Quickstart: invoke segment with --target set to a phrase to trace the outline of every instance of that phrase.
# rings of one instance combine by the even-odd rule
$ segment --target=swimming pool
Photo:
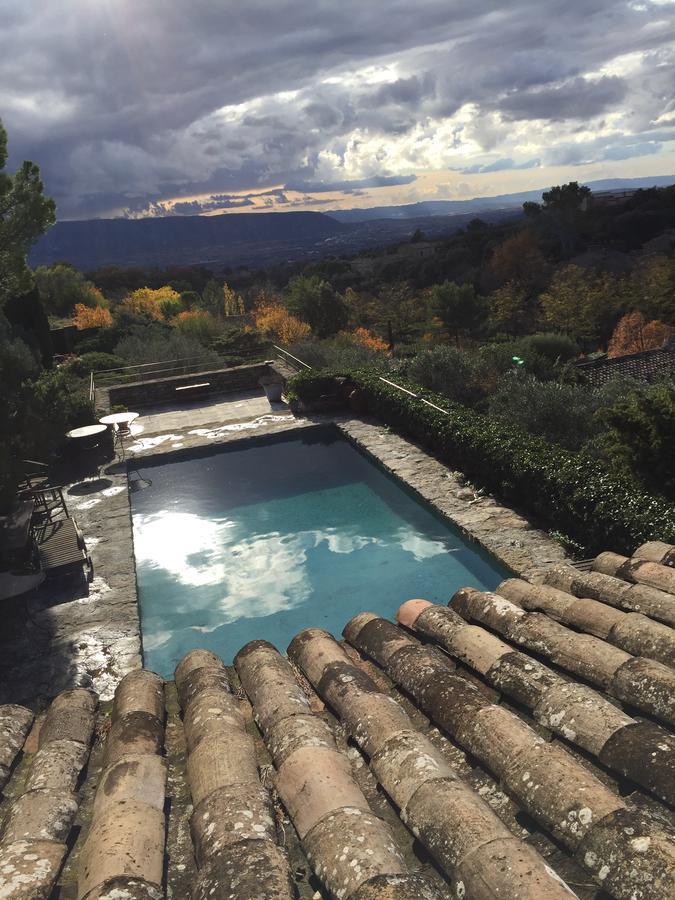
[[[316,426],[273,437],[238,441],[221,448],[157,458],[142,465],[139,474],[150,483],[132,480],[131,502],[137,582],[145,666],[169,679],[178,660],[191,648],[206,647],[221,655],[227,664],[249,639],[268,639],[283,652],[293,636],[305,626],[323,627],[338,637],[345,623],[357,612],[367,610],[392,618],[401,602],[417,596],[443,604],[460,587],[469,584],[491,590],[509,573],[497,562],[461,536],[457,530],[351,444],[335,426]]]

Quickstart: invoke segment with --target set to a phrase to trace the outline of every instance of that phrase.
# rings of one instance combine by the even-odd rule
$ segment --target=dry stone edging
[[[331,419],[358,447],[396,477],[402,480],[445,518],[449,519],[469,540],[478,544],[500,561],[507,570],[531,579],[540,579],[547,567],[567,558],[565,551],[548,533],[532,526],[530,522],[510,507],[501,505],[493,498],[467,489],[464,479],[429,452],[410,440],[384,427],[381,422],[374,419],[337,416]]]
[[[547,571],[544,577],[544,583],[580,598],[590,598],[627,612],[637,612],[675,628],[675,598],[669,593],[644,584],[629,583],[621,578],[595,571],[583,572],[569,565],[556,565]]]
[[[504,788],[520,806],[570,850],[574,858],[616,900],[667,900],[675,888],[675,845],[663,826],[627,804],[560,746],[548,743],[514,713],[491,702],[472,685],[453,674],[444,661],[436,661],[430,651],[387,620],[374,618],[364,624],[363,616],[356,626],[348,625],[344,631],[348,641],[383,667],[389,676],[405,690],[434,721],[499,778]]]
[[[397,619],[408,628],[440,645],[443,649],[475,670],[492,686],[532,711],[533,718],[554,733],[579,746],[599,759],[601,763],[627,777],[654,793],[660,800],[675,806],[675,737],[661,726],[632,718],[594,689],[565,679],[558,673],[480,628],[470,625],[453,609],[415,600],[400,607]],[[480,655],[475,652],[476,646],[480,647]]]
[[[64,691],[53,700],[40,729],[37,752],[32,762],[23,791],[12,803],[4,822],[0,850],[0,897],[15,900],[46,900],[51,894],[68,850],[67,841],[80,804],[75,790],[81,772],[88,760],[98,699],[95,694],[84,688]],[[20,731],[28,729],[33,717],[31,712],[30,717],[22,714]]]
[[[233,695],[225,667],[219,657],[206,650],[193,650],[181,659],[175,673],[177,691],[182,708],[187,750],[187,776],[194,807],[190,822],[190,828],[199,872],[193,895],[194,900],[247,900],[254,897],[264,900],[291,900],[293,889],[287,856],[279,846],[270,795],[260,781],[254,745],[236,699]]]
[[[290,664],[267,642],[255,641],[245,645],[235,659],[235,667],[250,700],[276,767],[275,786],[293,822],[309,860],[317,876],[337,900],[387,900],[440,900],[441,894],[424,876],[409,872],[388,825],[373,812],[352,774],[350,761],[338,749],[329,725],[311,711],[306,695],[298,683]]]
[[[586,598],[581,599],[548,585],[534,585],[521,579],[507,579],[497,586],[495,592],[530,612],[544,612],[556,621],[597,637],[619,647],[632,655],[650,658],[675,668],[675,630],[640,613],[622,611],[595,600]]]
[[[164,728],[164,687],[162,678],[147,670],[133,670],[122,679],[116,689],[111,718],[112,725],[106,743],[102,772],[95,795],[92,818],[78,863],[78,900],[111,900],[118,897],[131,900],[156,900],[164,895],[163,878],[165,830],[164,804],[166,783],[166,765],[162,756]]]
[[[644,657],[636,657],[591,635],[578,633],[553,620],[546,614],[527,611],[499,594],[478,591],[472,588],[464,588],[455,592],[448,605],[468,622],[487,626],[517,645],[545,657],[565,670],[598,687],[610,695],[670,725],[675,725],[675,670],[661,663]]]
[[[389,696],[381,692],[367,674],[355,665],[331,635],[319,629],[307,629],[295,637],[288,649],[289,657],[300,667],[319,694],[336,712],[348,732],[370,758],[370,767],[383,788],[399,808],[401,819],[434,857],[449,877],[455,895],[482,898],[505,896],[528,898],[571,897],[573,892],[530,846],[512,834],[483,799],[468,786],[426,736],[417,731],[403,709]]]

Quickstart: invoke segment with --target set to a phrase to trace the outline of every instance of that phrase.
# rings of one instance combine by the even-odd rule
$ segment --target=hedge
[[[447,414],[436,410],[384,383],[376,375],[366,371],[352,372],[341,371],[323,372],[306,371],[294,377],[289,384],[289,393],[300,400],[312,401],[336,388],[335,378],[347,379],[347,386],[357,388],[371,413],[398,432],[416,439],[454,469],[462,471],[475,482],[504,500],[528,512],[550,528],[568,535],[593,554],[609,549],[629,555],[642,543],[656,539],[675,544],[675,505],[646,491],[631,478],[611,473],[599,462],[581,453],[566,450],[527,433],[515,425],[500,422],[397,377],[397,383],[442,408]]]

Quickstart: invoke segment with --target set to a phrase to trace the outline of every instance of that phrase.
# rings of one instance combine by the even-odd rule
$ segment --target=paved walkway
[[[150,408],[142,412],[140,417],[134,424],[131,432],[137,435],[153,435],[185,430],[207,426],[218,426],[251,420],[271,413],[291,415],[286,404],[278,403],[270,405],[263,391],[251,391],[232,394],[222,397],[191,402],[169,407],[165,405]]]

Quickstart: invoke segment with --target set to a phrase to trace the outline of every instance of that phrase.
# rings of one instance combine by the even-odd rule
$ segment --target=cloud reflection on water
[[[182,592],[172,612],[198,614],[199,624],[190,626],[194,630],[207,633],[243,618],[261,618],[302,605],[310,598],[313,589],[307,571],[307,553],[325,544],[332,554],[351,554],[370,545],[401,548],[419,562],[449,551],[444,542],[425,537],[412,528],[399,526],[388,535],[363,535],[340,528],[310,529],[292,534],[281,534],[277,531],[261,534],[241,534],[241,526],[229,519],[207,519],[195,514],[165,510],[153,515],[135,514],[134,519],[135,553],[139,571],[167,572],[175,582],[187,588],[200,589]],[[171,639],[171,632],[162,627],[144,636],[145,649],[155,649]]]

